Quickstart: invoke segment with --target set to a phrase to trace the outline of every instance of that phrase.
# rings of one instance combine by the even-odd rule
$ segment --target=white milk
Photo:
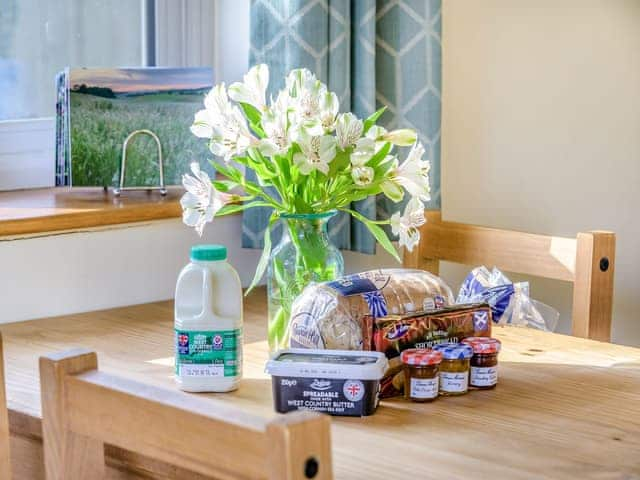
[[[237,388],[242,374],[242,336],[243,318],[242,291],[239,276],[232,266],[226,261],[227,254],[226,247],[219,245],[196,245],[191,249],[191,263],[184,267],[178,278],[175,296],[175,358],[176,364],[175,377],[180,389],[191,392],[227,392]]]

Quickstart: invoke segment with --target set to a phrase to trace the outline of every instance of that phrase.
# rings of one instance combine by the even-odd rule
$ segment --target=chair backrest
[[[610,341],[615,255],[615,233],[599,231],[578,234],[576,238],[565,238],[489,228],[441,220],[440,212],[428,211],[427,222],[421,229],[420,245],[404,255],[404,266],[412,268],[420,268],[438,274],[440,260],[474,266],[485,265],[490,268],[494,266],[506,271],[572,282],[573,290],[572,335],[604,341]]]
[[[275,480],[332,479],[330,443],[330,420],[328,416],[310,412],[294,412],[268,420],[248,413],[217,400],[151,386],[98,371],[96,354],[86,350],[77,350],[40,357],[40,363],[45,471],[47,480],[103,479],[105,473],[104,450],[105,443],[207,476],[224,479],[264,479]]]
[[[3,346],[2,337],[0,334],[0,478],[5,479],[11,479],[11,472],[9,442],[9,428],[6,396],[5,383]]]

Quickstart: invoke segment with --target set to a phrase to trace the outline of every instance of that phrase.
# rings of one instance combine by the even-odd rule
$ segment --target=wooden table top
[[[493,391],[475,391],[460,397],[441,398],[430,404],[417,404],[398,399],[383,401],[375,415],[363,418],[332,418],[333,459],[335,479],[474,478],[595,478],[599,479],[640,478],[640,349],[517,328],[495,328],[494,335],[502,340],[499,386]],[[80,346],[97,350],[101,370],[174,389],[172,374],[173,309],[171,301],[13,324],[0,325],[4,337],[8,398],[12,418],[40,418],[40,408],[37,359],[43,353]],[[273,415],[270,379],[263,371],[267,355],[264,289],[248,298],[245,308],[245,375],[239,391],[215,396],[264,415]]]

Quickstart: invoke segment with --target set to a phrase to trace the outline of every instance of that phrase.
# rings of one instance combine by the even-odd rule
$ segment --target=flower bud
[[[414,144],[417,139],[417,135],[415,131],[410,129],[397,129],[387,133],[382,136],[382,140],[386,141],[398,146],[410,146]]]

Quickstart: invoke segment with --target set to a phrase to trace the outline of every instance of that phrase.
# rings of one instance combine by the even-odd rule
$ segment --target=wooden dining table
[[[640,479],[640,349],[516,327],[494,327],[494,336],[502,340],[499,368],[499,384],[494,390],[474,391],[460,397],[443,397],[429,404],[412,403],[401,398],[382,400],[375,415],[361,418],[332,417],[332,454],[335,479],[458,479],[481,478],[510,479],[539,478],[578,479]],[[43,469],[38,358],[43,354],[82,346],[97,351],[100,370],[175,390],[173,377],[173,303],[168,301],[66,316],[0,325],[5,344],[6,377],[14,479],[44,479]],[[273,411],[270,377],[263,372],[268,355],[266,340],[266,302],[264,290],[258,290],[245,300],[244,377],[239,390],[225,394],[196,394],[216,398],[264,416],[278,415]],[[107,445],[106,450],[110,479],[149,478],[201,479],[198,475]]]

